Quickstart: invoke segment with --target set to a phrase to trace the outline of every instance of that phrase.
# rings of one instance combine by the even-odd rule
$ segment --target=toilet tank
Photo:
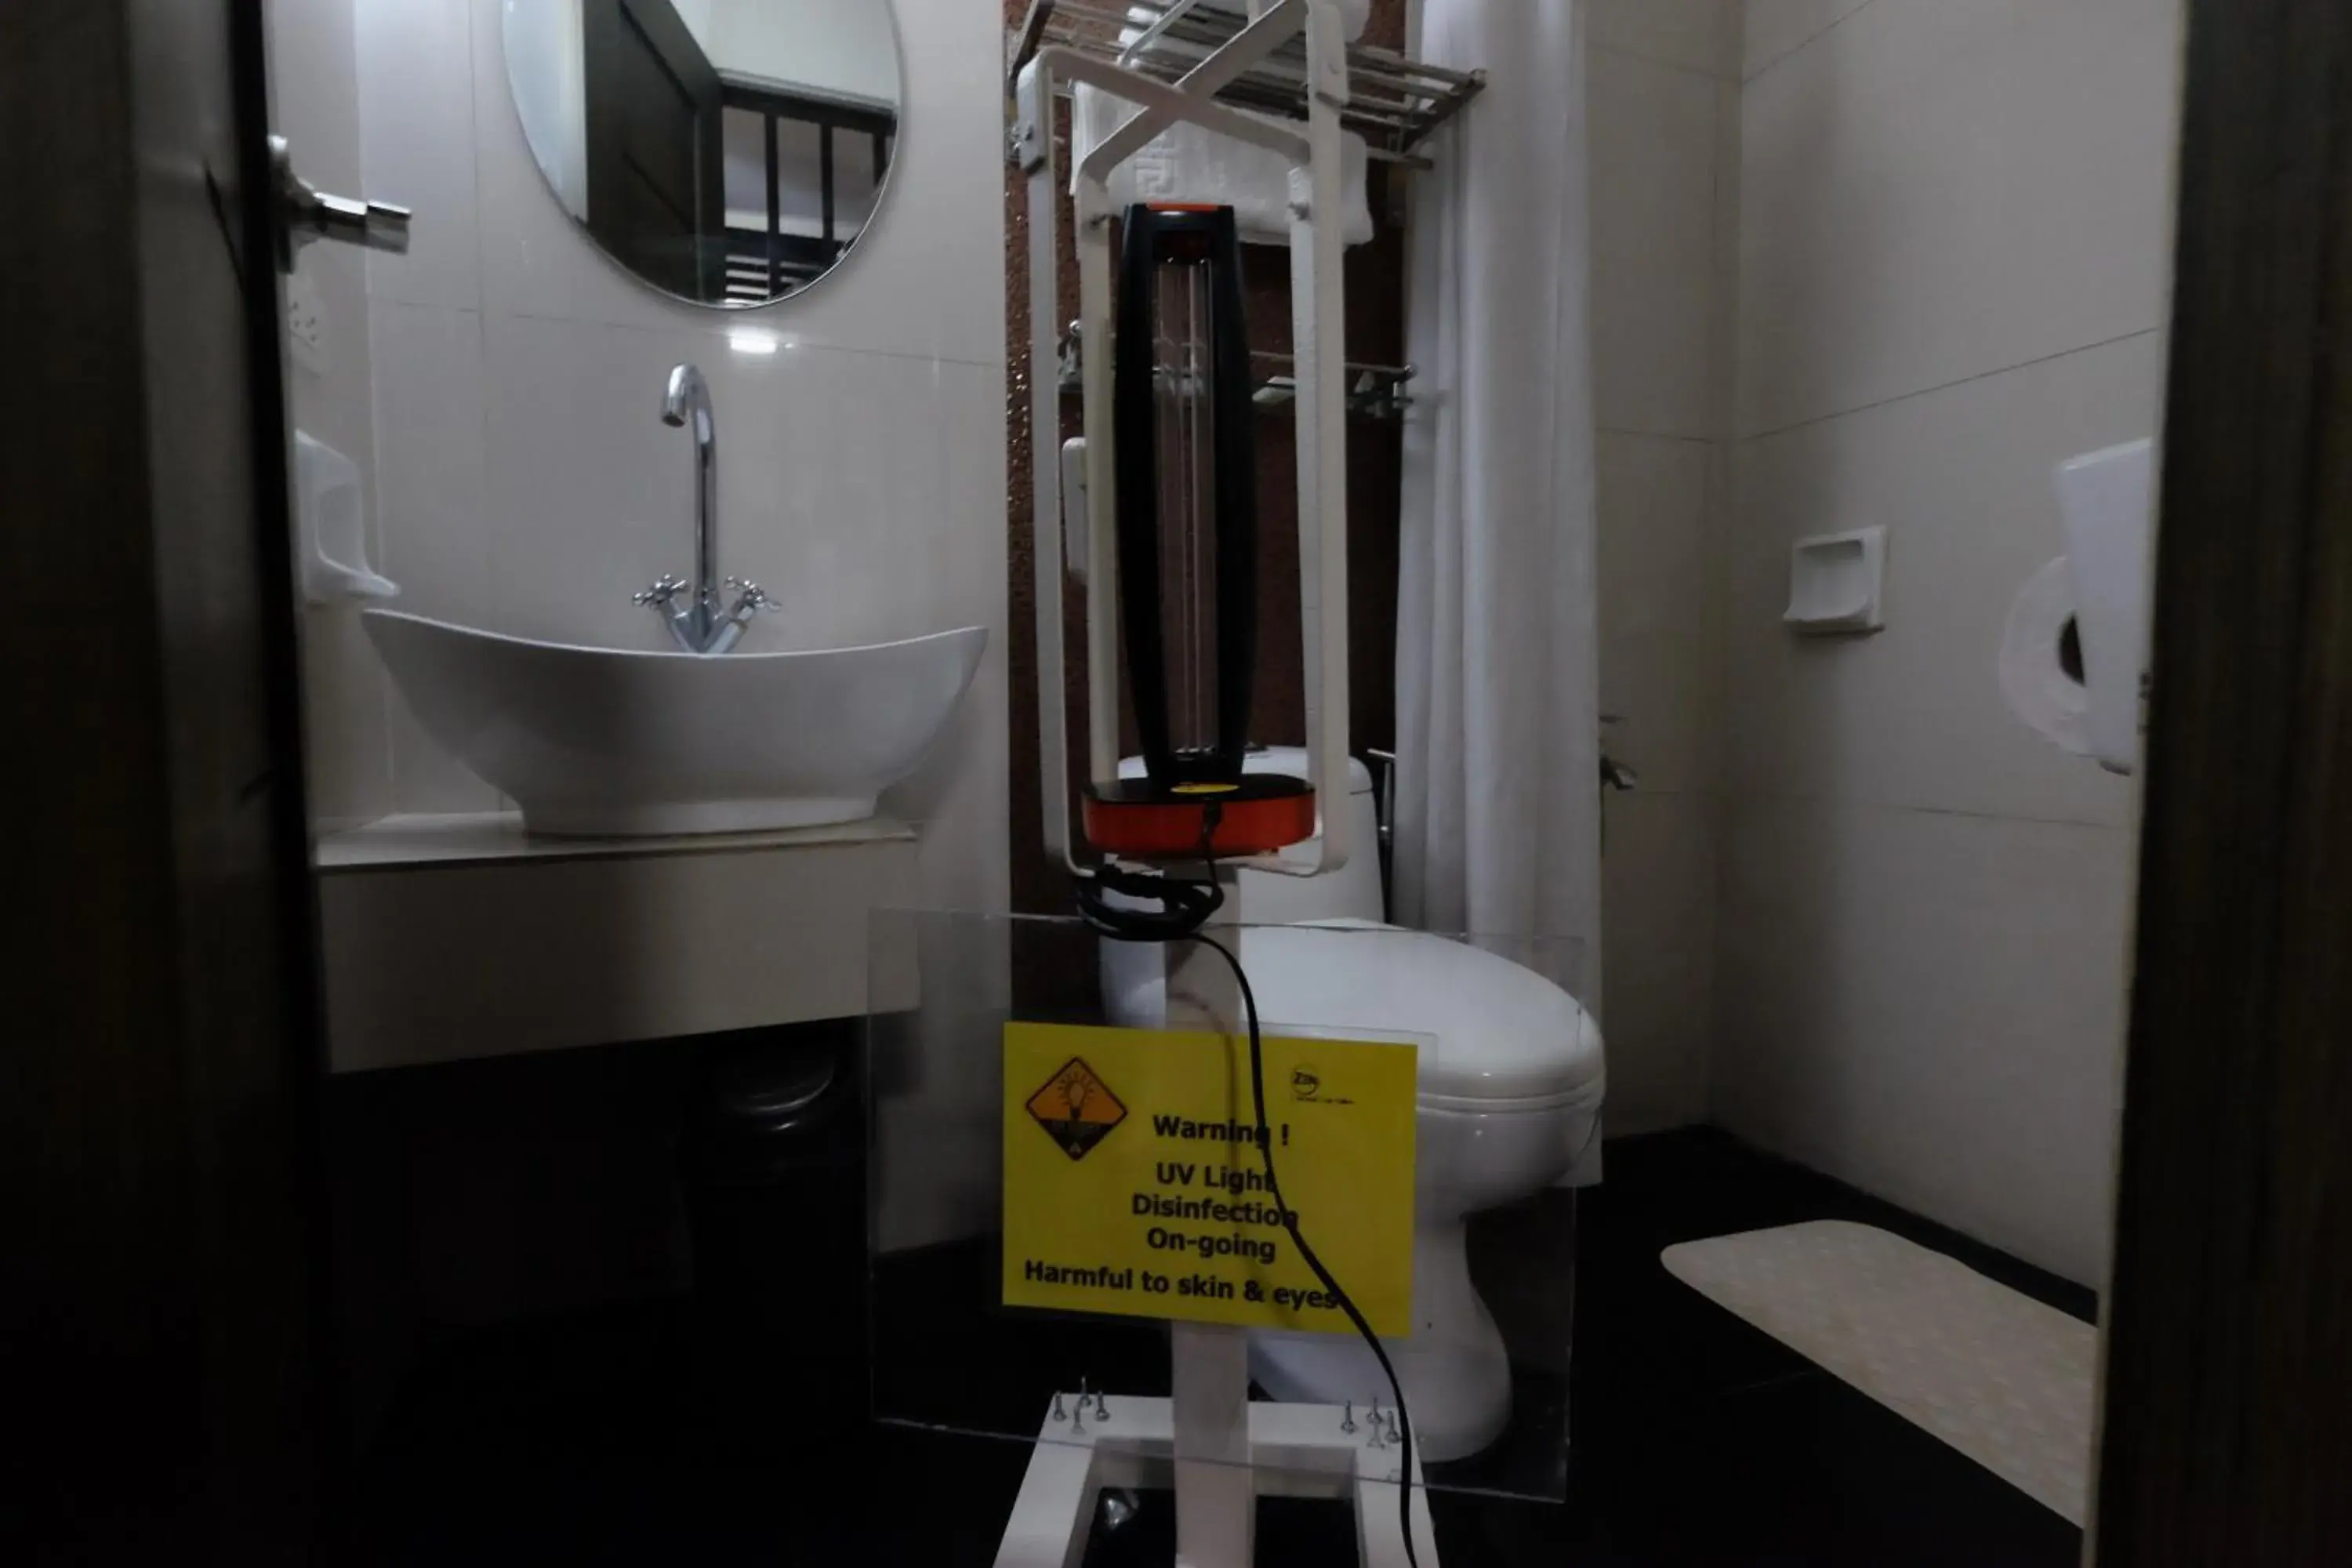
[[[1372,776],[1363,761],[1350,757],[1345,809],[1349,814],[1350,852],[1348,864],[1336,873],[1308,878],[1242,868],[1235,873],[1235,908],[1229,914],[1235,922],[1246,924],[1287,924],[1349,918],[1379,922],[1385,917],[1379,854],[1377,809]],[[1245,758],[1245,772],[1307,777],[1310,763],[1303,747],[1278,746],[1253,752]],[[1318,837],[1283,851],[1280,858],[1303,866],[1312,866],[1321,855],[1319,823],[1332,807],[1327,796],[1318,812]],[[1119,770],[1124,779],[1146,776],[1142,758],[1124,758]]]

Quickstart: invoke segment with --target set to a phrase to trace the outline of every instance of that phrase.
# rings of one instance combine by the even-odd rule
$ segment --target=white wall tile
[[[493,520],[488,513],[485,483],[485,384],[481,321],[475,310],[381,302],[373,310],[372,331],[376,375],[377,513],[383,538],[380,566],[403,590],[396,607],[438,618],[479,625],[497,595],[488,575]]]
[[[1717,803],[1710,796],[1641,791],[1604,795],[1603,893],[1605,909],[1603,954],[1609,1134],[1620,1136],[1687,1124],[1706,1119],[1707,1058],[1713,1029]]]
[[[1591,44],[1737,80],[1741,71],[1741,0],[1588,0],[1588,38]]]
[[[740,467],[737,495],[764,521],[749,537],[743,560],[777,595],[789,635],[823,644],[919,635],[971,621],[977,610],[1001,605],[1003,591],[1003,372],[989,367],[808,348],[762,358],[734,357],[739,396],[761,408],[769,437]],[[992,439],[998,454],[992,465],[985,453]],[[990,592],[984,600],[972,592],[982,582]]]
[[[1822,803],[1736,801],[1726,829],[1711,1094],[1715,1115],[1734,1131],[2087,1285],[2104,1282],[2108,1242],[2112,1139],[2119,1091],[2134,840],[2126,831]]]
[[[764,433],[722,467],[722,524],[730,568],[756,579],[776,595],[779,610],[758,626],[759,646],[780,648],[856,645],[978,624],[990,629],[990,643],[971,689],[920,770],[887,796],[886,810],[925,823],[923,890],[934,908],[1000,909],[1010,897],[1006,853],[1005,487],[1003,371],[993,367],[802,346],[770,356],[721,355],[711,380],[723,418]]]
[[[269,9],[274,126],[289,140],[296,171],[320,188],[336,192],[357,191],[362,183],[361,120],[355,99],[358,69],[350,0],[284,0]],[[319,352],[291,355],[289,393],[296,426],[351,458],[365,475],[370,469],[372,430],[365,256],[345,246],[312,243],[298,252],[294,281],[316,300],[325,326]]]
[[[315,824],[327,830],[369,820],[389,809],[392,788],[387,732],[387,692],[351,609],[304,606],[301,647],[308,802]],[[357,190],[362,181],[361,125],[355,97],[358,61],[349,0],[281,0],[268,14],[274,126],[290,140],[298,170],[325,190]],[[353,460],[366,483],[374,468],[365,258],[344,247],[312,244],[299,255],[294,281],[314,299],[326,327],[321,354],[289,357],[288,390],[293,424]],[[373,500],[364,507],[363,541],[372,556],[381,555]]]
[[[1596,398],[1600,423],[1606,429],[1694,437],[1713,433],[1710,341],[1718,83],[1707,78],[1631,55],[1596,47],[1588,53]]]
[[[1717,93],[1710,262],[1708,350],[1709,434],[1726,441],[1737,433],[1739,283],[1742,202],[1741,178],[1742,89],[1736,81],[1719,83]]]
[[[488,557],[484,576],[499,588],[480,624],[512,635],[652,651],[671,647],[652,611],[631,605],[630,595],[665,573],[691,576],[695,494],[691,437],[661,423],[659,412],[668,370],[688,359],[718,372],[719,340],[704,335],[492,313],[485,320]],[[724,483],[731,453],[761,439],[758,419],[721,390],[715,398],[720,472]],[[740,539],[746,521],[738,511],[734,534]]]
[[[2150,433],[2159,419],[2177,101],[2178,0],[1749,0],[1739,141],[1735,510],[1719,546],[1726,799],[1709,1104],[1734,1131],[2087,1284],[2105,1269],[2136,788],[2043,742],[2006,710],[1996,665],[2011,605],[2025,580],[2064,548],[2050,474],[2064,456]],[[1862,639],[1796,639],[1781,626],[1790,542],[1803,534],[1874,525],[1888,529],[1886,630]]]
[[[915,774],[886,795],[886,809],[925,825],[920,878],[926,907],[969,910],[1005,909],[1010,903],[1010,861],[1004,846],[1009,809],[1009,690],[1006,581],[1004,377],[1001,370],[941,362],[937,365],[937,419],[929,433],[898,436],[899,446],[929,442],[944,454],[938,500],[920,510],[885,514],[887,526],[922,542],[920,560],[900,553],[888,601],[914,632],[975,624],[990,626],[990,641],[973,683],[937,746]]]
[[[477,310],[379,301],[372,311],[371,335],[376,371],[376,511],[381,528],[380,567],[402,590],[393,608],[466,625],[491,626],[501,591],[490,574],[496,521],[489,509],[485,464],[485,384],[481,321]],[[432,742],[395,689],[389,707],[392,811],[449,812],[493,809],[498,794]]]
[[[1002,373],[992,368],[795,344],[770,356],[733,353],[722,329],[667,330],[492,316],[488,330],[493,578],[502,592],[486,613],[502,631],[649,649],[668,646],[655,616],[628,599],[661,572],[691,574],[694,496],[691,438],[658,419],[661,391],[675,363],[697,363],[711,386],[718,432],[722,570],[758,580],[776,597],[777,612],[757,624],[756,644],[777,647],[833,646],[923,634],[1003,604],[1003,458],[993,486],[972,475],[973,447],[992,432],[1002,447]]]
[[[481,291],[478,259],[472,0],[352,0],[362,61],[357,97],[363,125],[362,188],[350,193],[407,206],[415,213],[406,255],[370,254],[370,293],[375,300],[467,308],[479,307]]]
[[[1872,0],[1746,0],[1743,48],[1745,74],[1750,78],[1804,46],[1868,4]]]
[[[1604,800],[1602,994],[1611,1075],[1609,1130],[1613,1136],[1684,1124],[1704,1116],[1715,847],[1716,668],[1709,546],[1723,487],[1715,477],[1728,421],[1737,253],[1738,7],[1690,1],[1668,5],[1601,4],[1590,13],[1590,98],[1594,231],[1593,318],[1600,436],[1597,447],[1601,709],[1624,717],[1608,734],[1609,751],[1641,773],[1641,792]]]
[[[1598,441],[1598,554],[1601,710],[1621,718],[1608,736],[1609,750],[1641,773],[1645,789],[1682,793],[1709,784],[1717,645],[1708,610],[1706,545],[1712,445],[1696,441],[1608,433]]]
[[[970,689],[916,775],[884,795],[883,813],[919,824],[921,833],[919,880],[922,908],[967,911],[1003,910],[1011,905],[1010,858],[1004,845],[1009,810],[1009,689],[1003,626],[991,628],[989,645]]]
[[[2045,742],[2010,713],[2000,695],[1996,663],[2010,608],[2026,578],[2064,550],[2051,475],[2062,458],[2149,434],[2158,419],[2161,371],[2157,335],[2151,334],[1743,444],[1738,454],[1739,524],[1730,538],[1725,622],[1727,786],[1734,791],[2121,826],[2133,798],[2130,784]],[[1798,638],[1783,627],[1790,543],[1801,535],[1881,525],[1888,530],[1885,631],[1862,638]]]
[[[322,244],[309,247],[299,256],[293,281],[306,290],[320,321],[317,346],[299,349],[289,338],[288,392],[295,426],[353,460],[365,482],[373,471],[373,394],[370,340],[371,327],[364,258],[345,247]],[[373,510],[363,521],[363,535],[370,549],[376,543]]]
[[[2160,326],[2166,308],[2169,261],[2171,161],[2177,132],[2179,0],[1877,0],[1747,86],[1742,132],[1741,431],[1768,431]]]
[[[268,39],[271,68],[271,127],[291,142],[298,171],[322,187],[335,190],[358,179],[361,172],[360,121],[354,99],[357,70],[353,0],[278,0],[268,9]]]

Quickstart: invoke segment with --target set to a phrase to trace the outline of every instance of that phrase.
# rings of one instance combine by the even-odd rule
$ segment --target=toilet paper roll
[[[2048,563],[2027,581],[2012,605],[2001,644],[1998,667],[2001,689],[2009,707],[2024,723],[2053,743],[2076,755],[2090,755],[2092,749],[2087,730],[2088,695],[2084,685],[2065,673],[2059,648],[2067,623],[2075,616],[2076,606],[2066,558],[2061,557]]]

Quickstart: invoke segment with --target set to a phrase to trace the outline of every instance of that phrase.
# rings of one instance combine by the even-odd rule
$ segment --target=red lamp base
[[[1081,795],[1082,825],[1087,840],[1106,854],[1131,859],[1202,859],[1205,835],[1211,858],[1238,858],[1270,853],[1313,837],[1316,826],[1316,801],[1312,786],[1304,780],[1280,774],[1250,773],[1235,784],[1165,786],[1133,778],[1108,786],[1087,785]],[[1207,836],[1207,812],[1213,805],[1220,812],[1213,836]]]

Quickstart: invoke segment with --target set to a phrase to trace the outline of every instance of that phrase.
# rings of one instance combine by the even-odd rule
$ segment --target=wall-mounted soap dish
[[[305,602],[317,606],[385,600],[398,595],[398,585],[369,568],[363,544],[363,485],[358,468],[342,454],[298,429],[294,442],[294,495],[301,589]]]
[[[1795,541],[1791,554],[1790,600],[1783,622],[1800,635],[1817,636],[1865,634],[1883,628],[1882,597],[1886,531],[1880,526],[1842,533],[1812,536]]]

